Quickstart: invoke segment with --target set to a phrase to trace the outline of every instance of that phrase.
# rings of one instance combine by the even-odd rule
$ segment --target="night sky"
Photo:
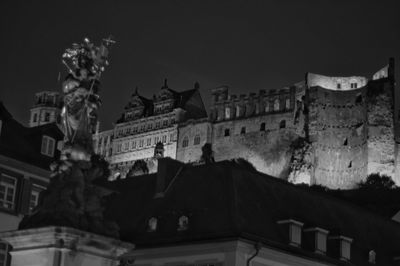
[[[28,123],[29,109],[33,103],[34,93],[43,90],[60,90],[60,85],[57,81],[58,73],[66,74],[60,59],[64,49],[86,37],[97,43],[111,33],[117,42],[110,53],[110,65],[102,77],[102,93],[103,104],[100,114],[103,129],[109,129],[119,116],[136,86],[144,97],[150,97],[159,90],[163,83],[164,78],[168,78],[169,87],[178,91],[191,89],[196,81],[200,82],[201,92],[207,106],[210,102],[210,89],[222,85],[229,85],[233,93],[257,92],[261,89],[278,89],[302,80],[306,71],[329,75],[364,75],[369,77],[388,62],[388,56],[396,57],[398,81],[400,65],[400,1],[307,0],[277,1],[121,1],[8,1],[0,0],[1,67],[0,99],[17,120],[24,124]]]

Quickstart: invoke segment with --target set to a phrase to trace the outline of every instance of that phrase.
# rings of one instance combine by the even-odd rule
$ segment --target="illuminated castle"
[[[144,172],[156,172],[158,157],[169,157],[185,162],[199,163],[202,153],[202,147],[207,143],[211,144],[215,161],[238,158],[243,158],[250,162],[259,171],[296,183],[319,184],[333,188],[352,188],[369,174],[377,172],[391,176],[398,185],[400,180],[400,91],[395,90],[394,69],[394,60],[390,59],[389,64],[374,74],[371,80],[364,77],[330,77],[309,73],[305,75],[305,80],[279,90],[261,90],[257,93],[236,96],[230,94],[227,86],[212,89],[212,104],[207,115],[199,90],[199,83],[195,84],[193,89],[178,92],[168,87],[166,81],[157,95],[150,99],[141,96],[136,89],[122,115],[112,130],[98,132],[94,135],[96,151],[108,159],[117,178],[135,175],[135,171]]]

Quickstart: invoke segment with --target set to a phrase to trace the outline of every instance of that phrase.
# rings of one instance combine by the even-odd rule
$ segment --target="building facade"
[[[249,161],[259,171],[297,183],[319,184],[333,188],[351,188],[372,173],[384,174],[392,177],[396,183],[400,185],[400,91],[395,88],[394,70],[394,60],[390,59],[388,65],[378,71],[369,78],[356,76],[344,77],[333,77],[307,73],[304,80],[278,90],[261,90],[257,93],[239,96],[230,94],[227,86],[219,87],[211,90],[212,98],[207,118],[203,103],[198,89],[181,92],[173,91],[165,84],[153,99],[145,98],[134,92],[122,118],[118,121],[113,130],[96,133],[97,152],[106,156],[114,168],[125,176],[139,159],[145,161],[150,172],[156,170],[155,145],[160,141],[164,146],[163,156],[186,162],[200,161],[201,149],[205,143],[211,144],[214,157],[217,161],[242,157]]]
[[[63,134],[55,123],[50,123],[29,128],[22,125],[14,119],[0,101],[0,231],[4,231],[15,230],[25,214],[28,214],[34,211],[39,202],[39,196],[42,191],[46,189],[50,179],[50,171],[49,166],[55,159],[59,157],[58,143],[63,140]],[[7,254],[8,247],[4,243],[0,243],[0,266],[8,265],[9,261]]]
[[[44,91],[36,93],[35,98],[34,105],[31,107],[30,112],[29,126],[32,127],[43,125],[51,123],[58,122],[61,111],[62,103],[62,98],[58,92],[50,91]]]

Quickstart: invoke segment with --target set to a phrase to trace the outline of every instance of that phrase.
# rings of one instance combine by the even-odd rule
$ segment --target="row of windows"
[[[135,126],[122,129],[118,130],[117,133],[117,137],[124,136],[132,134],[139,132],[143,132],[152,130],[154,125],[155,130],[156,129],[166,127],[175,123],[175,119],[173,118],[169,120],[166,119],[161,121],[156,121],[155,123],[151,123],[143,124],[140,126]]]
[[[50,122],[50,118],[51,114],[50,112],[45,112],[43,117],[42,122]],[[35,113],[34,112],[32,120],[34,123],[38,122],[38,115],[39,114]]]
[[[286,128],[286,120],[282,120],[281,122],[280,120],[279,127],[281,129]],[[258,131],[265,131],[266,129],[266,122],[265,124],[264,122],[260,124],[260,130]],[[241,135],[246,134],[246,127],[242,126],[240,132]],[[224,136],[230,136],[230,128],[229,130],[228,128],[224,130]]]
[[[281,103],[280,99],[276,98],[273,102],[266,101],[265,103],[264,112],[266,113],[274,111],[274,112],[282,110],[290,110],[291,106],[291,102],[289,97],[284,100],[285,104],[282,109],[281,107]],[[246,113],[246,107],[237,105],[235,108],[235,117],[239,117],[243,116],[244,113]],[[225,119],[229,119],[233,118],[232,108],[230,107],[225,107]],[[259,106],[257,102],[255,110],[256,114],[260,113]]]
[[[193,145],[199,145],[201,141],[201,139],[200,135],[196,135],[193,140]],[[186,136],[185,136],[182,142],[182,147],[187,147],[189,144],[189,138]]]
[[[358,85],[357,83],[350,83],[350,87],[355,89],[359,86]],[[341,89],[342,85],[341,87],[341,83],[337,83],[337,89]]]
[[[17,182],[18,184],[17,178],[11,176],[6,174],[2,173],[0,177],[0,208],[6,209],[12,211],[16,211],[17,187]],[[34,208],[38,205],[40,192],[46,188],[36,184],[32,184],[30,193],[29,206],[29,211],[32,212]]]
[[[167,143],[167,135],[163,135],[161,136],[157,136],[153,138],[150,137],[145,139],[135,140],[129,141],[122,143],[118,143],[116,149],[116,153],[125,152],[131,150],[139,149],[144,147],[144,146],[148,147],[154,145],[155,145],[159,142],[163,143]],[[175,134],[170,134],[169,137],[169,142],[171,142],[175,141]]]

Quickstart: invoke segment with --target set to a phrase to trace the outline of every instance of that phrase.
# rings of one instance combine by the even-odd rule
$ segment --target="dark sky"
[[[388,57],[394,56],[400,67],[400,0],[353,1],[349,0],[235,1],[150,1],[16,1],[0,0],[1,68],[0,98],[16,119],[23,123],[28,121],[29,109],[33,102],[34,93],[43,90],[60,90],[57,78],[59,71],[65,72],[60,59],[64,49],[88,36],[95,43],[110,34],[114,35],[117,42],[110,54],[111,64],[102,77],[103,87],[101,94],[104,103],[100,112],[103,129],[108,128],[120,115],[136,85],[144,96],[150,97],[160,89],[164,78],[168,78],[169,87],[178,91],[192,88],[195,81],[200,82],[202,97],[208,105],[210,101],[210,89],[225,84],[230,86],[233,93],[257,92],[261,89],[277,89],[302,80],[306,71],[329,75],[365,75],[369,77],[377,70],[387,64]]]

